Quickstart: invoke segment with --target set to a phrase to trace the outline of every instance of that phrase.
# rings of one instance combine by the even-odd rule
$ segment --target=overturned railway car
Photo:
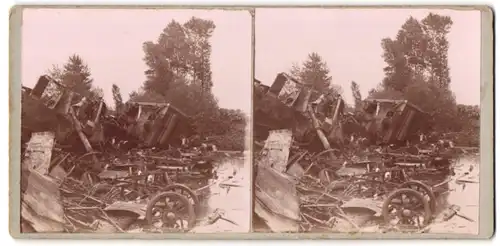
[[[417,106],[405,100],[372,99],[366,99],[365,101],[373,110],[365,110],[366,116],[371,117],[372,120],[365,122],[363,125],[366,130],[373,133],[377,131],[381,133],[379,138],[383,143],[390,144],[402,144],[417,138],[419,132],[425,131],[425,129],[428,125],[428,113],[425,112]],[[384,130],[384,120],[390,118],[388,128]]]
[[[145,147],[168,147],[168,145],[175,145],[180,144],[180,139],[184,136],[188,136],[192,135],[194,131],[191,125],[191,117],[186,114],[174,106],[168,103],[128,102],[129,109],[126,113],[129,122],[133,122],[127,130],[129,134],[134,136],[144,143]]]
[[[47,131],[54,132],[56,140],[60,142],[64,141],[73,130],[71,120],[66,116],[69,109],[72,96],[72,92],[64,89],[64,87],[49,77],[44,75],[39,77],[38,81],[33,88],[23,86],[21,96],[21,143],[28,142],[33,132],[43,132]]]
[[[292,129],[295,136],[302,136],[310,126],[310,122],[306,114],[307,106],[313,92],[304,84],[296,80],[284,73],[279,73],[271,86],[264,85],[258,80],[254,78],[254,120],[254,132],[256,138],[262,140],[266,139],[270,130],[281,129]]]

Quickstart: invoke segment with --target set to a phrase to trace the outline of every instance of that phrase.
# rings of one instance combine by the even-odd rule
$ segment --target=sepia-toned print
[[[40,8],[24,8],[22,12],[22,40],[21,161],[20,166],[21,172],[20,217],[21,233],[186,233],[250,232],[251,210],[251,168],[247,142],[248,122],[251,110],[251,63],[252,17],[248,10],[130,9]]]
[[[323,9],[317,8],[301,9],[257,8],[255,14],[255,71],[253,101],[253,151],[254,197],[253,228],[255,232],[376,233],[436,233],[477,235],[479,231],[479,171],[481,56],[481,12],[477,10],[405,9]]]

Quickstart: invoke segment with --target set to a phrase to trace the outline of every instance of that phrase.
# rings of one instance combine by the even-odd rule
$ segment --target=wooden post
[[[75,114],[73,107],[70,107],[69,112],[74,126],[87,152],[93,152],[93,149],[88,139],[85,134],[84,134],[81,126],[80,123],[76,117]],[[98,161],[94,154],[92,156],[96,167],[98,163]]]
[[[90,136],[91,136],[94,134],[95,130],[96,127],[100,117],[99,117],[102,111],[102,109],[104,105],[103,101],[101,100],[98,108],[97,113],[94,119],[87,120],[87,121],[84,128],[83,129],[84,133]]]
[[[339,121],[340,107],[341,104],[343,99],[339,96],[337,100],[337,103],[335,109],[333,113],[332,124],[332,126],[328,139],[335,139],[339,144],[339,145],[343,146],[344,141],[342,131],[342,126]],[[341,132],[340,136],[336,133]]]
[[[317,134],[321,141],[325,150],[331,149],[330,145],[325,135],[321,129],[321,127],[319,121],[314,114],[312,107],[309,104],[308,109],[308,111],[312,121],[313,125],[313,126],[316,130]]]
[[[332,125],[335,125],[338,119],[338,116],[340,107],[342,100],[343,99],[339,97],[337,101],[337,104],[335,110],[333,114],[332,123]]]
[[[94,120],[94,127],[97,124],[100,118],[100,114],[101,115],[104,104],[102,100],[100,100],[100,102],[96,117]]]
[[[138,107],[138,113],[137,113],[135,121],[138,121],[140,118],[142,114],[142,107],[140,104]]]

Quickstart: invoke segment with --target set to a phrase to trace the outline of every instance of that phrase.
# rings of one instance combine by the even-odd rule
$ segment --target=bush
[[[471,147],[479,147],[480,141],[480,134],[479,129],[472,129],[474,130],[465,131],[456,133],[454,137],[453,136],[453,140],[456,146]]]
[[[214,122],[215,126],[211,129],[217,129],[212,134],[211,138],[213,143],[217,145],[220,150],[236,150],[241,151],[245,150],[246,136],[246,132],[247,120],[242,112],[237,110],[219,109],[219,113],[217,118]]]
[[[244,131],[242,131],[234,130],[224,135],[220,135],[214,136],[211,137],[213,144],[215,144],[219,150],[225,150],[244,151],[246,146],[245,147],[246,135]]]

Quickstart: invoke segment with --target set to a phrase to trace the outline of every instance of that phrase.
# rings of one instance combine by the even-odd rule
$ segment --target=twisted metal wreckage
[[[254,229],[278,232],[317,232],[334,231],[338,232],[383,231],[426,232],[438,213],[443,211],[472,220],[460,213],[456,207],[443,208],[442,203],[453,173],[452,151],[456,150],[451,142],[443,141],[433,144],[426,142],[422,133],[426,123],[426,113],[406,100],[365,100],[363,114],[357,115],[348,111],[340,95],[323,95],[284,73],[279,73],[271,87],[264,85],[256,79],[254,83],[254,137],[256,151],[254,161],[255,180],[254,217]]]
[[[23,87],[22,98],[22,123],[21,232],[120,232],[138,230],[146,230],[158,232],[173,231],[186,231],[192,229],[201,213],[200,204],[205,197],[207,188],[215,184],[208,182],[216,174],[212,173],[213,161],[217,153],[204,143],[193,144],[188,141],[190,136],[196,136],[190,126],[190,118],[172,105],[152,103],[127,103],[124,111],[115,116],[110,114],[103,100],[85,98],[47,76],[41,76],[34,88]]]

